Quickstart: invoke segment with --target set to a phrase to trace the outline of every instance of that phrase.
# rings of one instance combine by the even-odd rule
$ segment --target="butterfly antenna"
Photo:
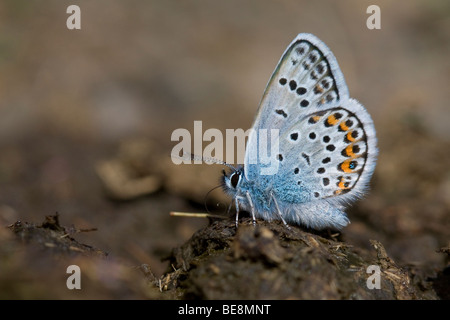
[[[219,185],[213,188],[209,191],[208,192],[205,196],[204,201],[204,205],[207,212],[209,214],[211,213],[208,208],[207,205],[207,199],[210,193],[216,189],[221,187],[221,185]]]
[[[183,159],[189,159],[193,161],[197,160],[209,163],[218,164],[224,165],[235,171],[237,171],[237,169],[233,166],[227,163],[226,162],[215,158],[207,157],[200,156],[185,152],[184,152],[182,157],[180,158]]]

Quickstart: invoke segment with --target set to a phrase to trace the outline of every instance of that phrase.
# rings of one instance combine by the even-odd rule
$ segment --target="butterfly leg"
[[[281,220],[285,226],[286,228],[290,230],[291,229],[284,219],[280,210],[278,204],[274,195],[272,191],[270,194],[271,195],[271,199],[273,199],[276,209],[278,215]]]
[[[250,206],[251,210],[252,218],[252,222],[255,227],[256,224],[255,211],[253,203],[249,192],[247,190],[246,195],[246,197]]]
[[[239,211],[239,205],[238,198],[237,196],[234,198],[235,202],[236,212],[236,216],[235,220],[236,228],[238,228]],[[231,208],[231,205],[230,206]]]
[[[231,201],[229,206],[228,207],[227,211],[227,215],[229,215],[233,204],[233,201]]]

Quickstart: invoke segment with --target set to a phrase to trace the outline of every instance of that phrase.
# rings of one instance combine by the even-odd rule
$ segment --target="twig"
[[[224,219],[228,218],[226,216],[210,214],[208,213],[198,213],[180,212],[176,212],[172,211],[171,213],[170,211],[170,216],[187,217],[206,218],[219,218]]]

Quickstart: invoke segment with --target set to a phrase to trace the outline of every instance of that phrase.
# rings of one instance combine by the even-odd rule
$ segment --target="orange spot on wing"
[[[346,160],[340,164],[340,168],[346,173],[350,173],[354,171],[349,167],[350,165],[350,161],[351,163],[352,159],[348,159]]]
[[[337,185],[341,190],[345,190],[349,188],[348,185],[349,185],[348,182],[344,181],[344,179],[345,178],[341,177]]]
[[[352,158],[354,158],[356,156],[353,152],[353,144],[351,144],[347,146],[345,150],[345,152],[347,155],[348,156]]]
[[[351,142],[355,141],[355,140],[352,135],[353,131],[351,131],[346,134],[346,139]]]
[[[328,115],[327,121],[329,125],[335,125],[337,124],[339,120],[335,118],[335,116],[334,115],[330,115],[329,117]]]
[[[339,128],[343,131],[347,131],[349,128],[345,123],[345,121],[342,121],[339,126],[341,127]]]
[[[322,87],[318,85],[316,85],[315,88],[316,95],[318,93],[323,93],[324,91]]]

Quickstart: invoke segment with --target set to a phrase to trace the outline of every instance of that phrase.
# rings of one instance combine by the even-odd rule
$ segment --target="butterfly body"
[[[349,97],[348,89],[335,57],[325,44],[311,34],[299,34],[289,46],[283,55],[267,85],[247,145],[244,165],[224,176],[224,188],[233,197],[237,212],[241,209],[251,212],[254,218],[269,220],[279,219],[286,223],[302,225],[316,229],[332,228],[340,229],[350,223],[344,211],[346,205],[364,194],[375,167],[377,153],[375,129],[371,117],[363,106],[357,101]],[[262,161],[260,157],[261,150],[270,150],[270,163]],[[261,139],[265,133],[267,139]]]
[[[255,181],[250,181],[242,174],[240,183],[235,187],[228,187],[226,181],[224,184],[228,192],[233,198],[238,200],[239,209],[254,213],[254,217],[269,221],[283,219],[286,223],[307,226],[314,229],[335,228],[339,229],[347,225],[349,221],[344,212],[339,209],[340,205],[329,203],[327,201],[311,203],[310,191],[304,187],[294,188],[290,184],[285,181],[269,181],[266,179],[262,179]],[[229,182],[229,176],[225,176],[224,180]],[[251,205],[247,197],[247,193],[251,198]],[[276,214],[278,209],[280,210],[280,216]],[[282,193],[276,190],[284,190]]]

